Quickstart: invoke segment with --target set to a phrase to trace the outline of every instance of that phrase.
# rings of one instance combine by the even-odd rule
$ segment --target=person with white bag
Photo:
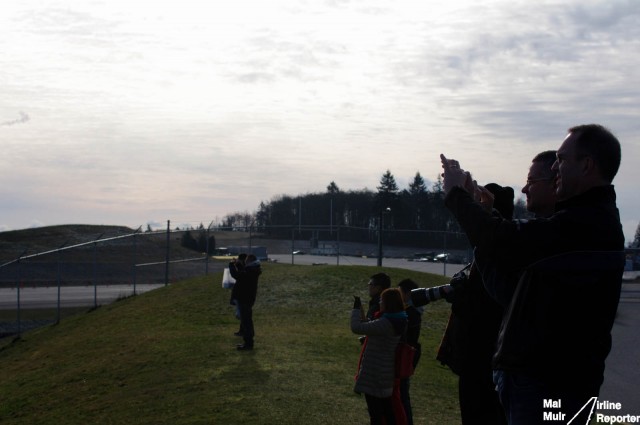
[[[222,286],[226,289],[231,289],[232,291],[230,299],[230,305],[235,306],[235,317],[240,321],[240,310],[237,302],[234,296],[233,289],[236,283],[236,279],[231,275],[231,267],[235,267],[236,269],[240,269],[244,267],[245,260],[248,254],[242,253],[238,255],[238,258],[229,263],[229,267],[224,269],[223,276]],[[236,336],[242,336],[243,334],[242,326],[240,326],[240,329],[233,334]]]

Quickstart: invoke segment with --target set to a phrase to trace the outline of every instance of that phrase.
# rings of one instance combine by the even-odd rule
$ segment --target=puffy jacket
[[[370,321],[360,321],[360,309],[353,309],[351,316],[351,329],[354,333],[368,336],[363,349],[361,361],[354,389],[355,393],[364,393],[380,398],[390,397],[393,392],[395,373],[395,350],[408,320],[397,320],[384,317]]]

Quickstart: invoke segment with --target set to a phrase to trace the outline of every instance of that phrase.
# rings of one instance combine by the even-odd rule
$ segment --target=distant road
[[[278,263],[291,264],[306,265],[321,265],[325,264],[330,265],[354,265],[377,266],[377,258],[365,257],[343,256],[338,257],[332,256],[304,255],[278,254],[273,255],[269,255],[270,260],[277,260]],[[448,264],[428,262],[418,262],[400,258],[382,258],[382,266],[400,268],[430,273],[449,276],[450,277],[465,266],[465,264]]]
[[[126,297],[133,294],[133,285],[99,285],[96,293],[93,286],[69,286],[60,288],[60,301],[61,307],[75,307],[94,306],[94,297],[99,305],[106,305],[120,298]],[[57,308],[58,292],[57,287],[24,287],[20,289],[20,300],[21,308],[28,309]],[[11,310],[16,309],[18,293],[17,289],[15,288],[0,288],[0,310]],[[140,294],[164,286],[163,284],[140,284],[136,286],[136,293]]]

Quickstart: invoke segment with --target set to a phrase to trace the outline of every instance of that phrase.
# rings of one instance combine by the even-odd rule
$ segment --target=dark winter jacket
[[[253,305],[256,299],[258,280],[261,273],[261,268],[259,260],[245,265],[243,267],[234,263],[229,263],[229,269],[232,276],[236,281],[235,285],[233,286],[231,298],[237,300],[242,303]]]
[[[450,367],[453,372],[459,375],[492,376],[492,359],[495,352],[497,336],[499,331],[503,315],[503,309],[485,290],[481,276],[474,261],[471,267],[469,277],[462,290],[456,290],[449,321],[437,357],[444,364]]]
[[[421,331],[421,327],[422,315],[421,311],[412,305],[408,305],[405,309],[408,317],[408,321],[406,333],[406,342],[417,350],[414,355],[413,366],[415,370],[421,355],[421,344],[419,343],[419,339]]]
[[[557,204],[555,214],[549,218],[526,221],[511,221],[492,217],[461,188],[453,188],[445,199],[446,205],[454,214],[470,240],[505,276],[517,273],[521,279],[496,279],[493,287],[487,288],[490,293],[508,294],[510,299],[502,323],[494,359],[494,368],[529,374],[544,380],[550,386],[579,388],[594,396],[603,380],[604,362],[611,348],[611,330],[617,309],[624,263],[624,238],[615,201],[616,197],[612,186],[594,188],[582,194]]]

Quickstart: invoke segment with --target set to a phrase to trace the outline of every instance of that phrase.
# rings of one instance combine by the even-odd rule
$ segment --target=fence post
[[[94,246],[94,254],[93,271],[94,293],[94,308],[97,308],[97,254],[97,243],[100,238],[105,234],[101,233],[96,239],[93,244]]]
[[[169,285],[168,284],[169,278],[169,272],[170,250],[170,220],[168,220],[167,223],[166,249],[165,275],[165,286]]]
[[[61,298],[61,259],[62,247],[58,248],[57,265],[57,304],[56,323],[57,325],[60,321]],[[64,245],[62,246],[66,245],[66,241]]]
[[[94,309],[98,308],[97,307],[97,241],[94,241],[94,251],[93,272],[94,294]]]
[[[205,275],[208,275],[209,267],[210,250],[209,246],[210,240],[210,229],[213,222],[212,220],[207,228],[206,235],[206,252],[205,271]]]
[[[340,263],[340,226],[338,223],[336,233],[337,243],[336,250],[337,250],[336,254],[337,264],[339,267]]]
[[[17,274],[17,324],[18,330],[17,334],[19,338],[21,335],[21,305],[20,298],[21,276],[21,263],[20,258],[19,256],[17,265],[18,269]]]
[[[295,234],[294,236],[295,231],[295,227],[292,227],[292,236],[291,255],[291,263],[293,266],[294,262],[294,256],[295,244],[294,239],[295,241]]]
[[[133,268],[132,266],[133,294],[137,296],[136,284],[137,286],[137,231],[133,234]],[[140,228],[138,230],[140,230],[141,226]]]

